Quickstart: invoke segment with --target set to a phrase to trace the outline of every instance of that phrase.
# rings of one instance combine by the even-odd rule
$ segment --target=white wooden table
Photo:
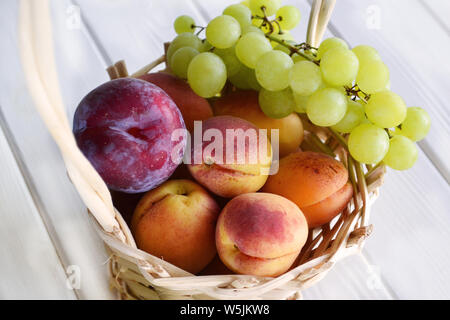
[[[392,89],[403,97],[410,106],[424,106],[429,112],[433,122],[430,134],[420,145],[419,159],[415,167],[407,172],[389,172],[380,197],[373,210],[372,219],[375,229],[362,254],[348,258],[337,265],[323,281],[303,293],[306,299],[377,299],[450,298],[450,160],[450,119],[449,115],[450,51],[450,0],[338,0],[326,37],[333,35],[342,37],[352,45],[369,44],[377,48],[391,71]],[[109,289],[105,264],[108,258],[100,241],[89,222],[82,202],[67,178],[61,157],[38,115],[27,91],[18,54],[17,26],[18,0],[1,0],[0,5],[0,53],[0,269],[0,299],[20,298],[65,299],[107,299],[113,297]],[[52,11],[58,71],[68,116],[71,118],[79,100],[90,90],[108,79],[105,68],[114,61],[125,59],[130,70],[135,70],[162,54],[162,42],[173,39],[172,21],[180,14],[192,15],[200,25],[220,13],[227,4],[237,1],[210,0],[52,0]],[[293,33],[300,42],[304,39],[310,6],[307,0],[284,0],[285,4],[295,4],[302,10],[302,23]],[[81,275],[79,288],[74,290],[69,287],[74,271]]]

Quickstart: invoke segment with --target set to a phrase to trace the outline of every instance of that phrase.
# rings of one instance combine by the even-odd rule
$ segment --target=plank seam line
[[[424,8],[435,20],[445,31],[450,37],[450,30],[441,18],[441,17],[437,15],[435,11],[423,0],[420,0],[419,2]],[[442,1],[444,0],[440,0]]]
[[[103,46],[102,42],[94,30],[94,29],[90,23],[88,18],[84,15],[82,9],[81,11],[82,6],[75,0],[69,0],[69,2],[81,9],[80,10],[81,30],[87,41],[99,59],[103,64],[105,70],[110,66],[114,64],[112,57],[108,54],[108,50]],[[156,35],[151,34],[151,40],[156,44],[161,44],[161,49],[163,41]]]
[[[39,215],[52,245],[58,260],[59,261],[65,275],[67,276],[66,272],[68,259],[64,253],[63,249],[59,243],[55,238],[57,234],[55,228],[48,215],[43,202],[40,197],[32,177],[23,159],[23,155],[19,148],[17,143],[11,130],[5,119],[2,106],[0,104],[0,127],[3,131],[6,140],[27,188],[33,203]],[[72,290],[77,300],[81,299],[77,289]]]
[[[104,65],[105,70],[114,63],[113,62],[107,51],[103,45],[94,31],[88,20],[84,15],[78,2],[74,0],[69,0],[69,2],[81,9],[80,10],[80,20],[82,28],[81,29],[88,42],[96,54]]]

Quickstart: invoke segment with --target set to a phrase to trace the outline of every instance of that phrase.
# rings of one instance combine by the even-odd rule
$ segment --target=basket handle
[[[335,5],[337,0],[314,0],[312,4],[311,9],[307,32],[307,43],[313,47],[318,47],[321,41],[328,24]]]
[[[84,202],[97,221],[105,231],[113,234],[123,241],[126,239],[116,218],[111,196],[106,185],[97,172],[78,148],[68,121],[60,92],[53,48],[52,27],[51,22],[49,0],[21,0],[19,10],[19,40],[20,56],[28,88],[37,109],[50,133],[60,149],[69,175],[73,183]]]

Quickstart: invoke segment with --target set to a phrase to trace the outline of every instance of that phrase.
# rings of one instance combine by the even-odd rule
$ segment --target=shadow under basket
[[[322,279],[338,260],[360,251],[366,238],[371,234],[372,226],[368,223],[371,205],[377,197],[386,169],[382,164],[374,167],[360,164],[349,156],[345,141],[345,137],[329,129],[312,125],[306,117],[302,117],[305,133],[301,149],[326,153],[341,161],[348,171],[353,188],[353,197],[344,210],[330,223],[310,231],[307,241],[292,268],[287,272],[275,278],[236,274],[195,276],[167,262],[138,249],[129,228],[119,212],[114,208],[110,192],[102,179],[78,148],[66,115],[59,88],[51,37],[52,33],[50,12],[48,1],[43,1],[41,5],[36,5],[34,1],[24,0],[20,14],[20,51],[29,89],[39,113],[62,153],[69,177],[89,210],[89,215],[110,256],[109,265],[111,287],[116,289],[121,299],[301,299],[301,291]],[[307,38],[308,44],[315,46],[319,43],[327,24],[334,5],[334,0],[315,0],[312,5]],[[128,76],[125,65],[121,62],[107,69],[111,77]],[[162,57],[130,76],[137,76],[147,72],[164,61]],[[39,51],[30,45],[37,39],[48,37],[47,41],[40,41]]]

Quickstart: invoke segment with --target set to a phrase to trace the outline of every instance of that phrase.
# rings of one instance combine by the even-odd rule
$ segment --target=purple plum
[[[110,189],[130,193],[138,193],[147,191],[156,187],[168,179],[181,162],[186,144],[186,134],[172,137],[173,131],[184,132],[185,126],[181,113],[171,98],[160,88],[146,81],[130,78],[122,78],[110,81],[97,87],[82,99],[75,112],[73,126],[73,130],[78,146],[104,180]]]

